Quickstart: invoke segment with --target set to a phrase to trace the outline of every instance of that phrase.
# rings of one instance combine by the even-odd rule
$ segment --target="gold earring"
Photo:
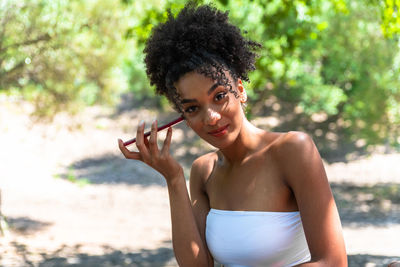
[[[245,103],[247,100],[247,95],[246,91],[243,91],[241,95],[240,101],[242,102],[240,103]]]

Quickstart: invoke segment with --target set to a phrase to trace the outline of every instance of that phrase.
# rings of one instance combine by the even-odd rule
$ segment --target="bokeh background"
[[[149,125],[155,117],[161,124],[177,116],[164,99],[155,95],[146,77],[142,51],[153,26],[166,19],[168,7],[175,15],[187,1],[145,0],[0,0],[0,226],[0,266],[177,266],[172,253],[168,196],[163,177],[143,164],[124,160],[117,147],[117,138],[132,139],[139,120],[145,120]],[[231,21],[242,29],[245,36],[262,44],[257,62],[257,70],[251,73],[250,82],[245,84],[249,97],[246,115],[258,127],[272,131],[300,130],[312,136],[322,156],[341,216],[350,266],[385,266],[391,261],[400,259],[400,64],[400,1],[396,0],[247,0],[220,0],[211,2],[218,8],[228,11]],[[187,177],[193,159],[211,149],[184,125],[174,127],[173,152],[183,165]]]

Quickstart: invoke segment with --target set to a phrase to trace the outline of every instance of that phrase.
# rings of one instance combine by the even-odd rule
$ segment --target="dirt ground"
[[[127,139],[131,137],[140,118],[150,123],[157,114],[150,110],[119,112],[105,108],[93,107],[72,118],[65,114],[58,115],[52,124],[34,123],[27,114],[33,109],[29,104],[10,98],[0,98],[0,167],[1,211],[7,218],[8,226],[0,237],[0,266],[9,267],[33,266],[37,267],[90,266],[177,266],[172,252],[168,195],[162,177],[142,163],[124,160],[117,147],[117,138]],[[326,168],[341,216],[350,266],[386,266],[391,261],[400,259],[400,158],[400,154],[376,154],[345,163],[325,163]],[[176,157],[182,161],[187,175],[192,160],[207,148],[182,124],[174,128],[173,149]],[[158,116],[160,123],[171,118],[169,113]]]

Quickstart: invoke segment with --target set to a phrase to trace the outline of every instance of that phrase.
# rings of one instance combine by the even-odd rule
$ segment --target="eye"
[[[227,92],[220,92],[215,95],[215,99],[216,101],[220,101],[227,96]]]
[[[197,106],[190,106],[186,108],[185,108],[184,112],[190,114],[190,113],[194,113],[197,109]]]

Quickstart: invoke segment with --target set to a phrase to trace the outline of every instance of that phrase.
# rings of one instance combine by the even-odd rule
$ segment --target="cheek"
[[[186,121],[187,126],[193,130],[193,131],[197,132],[200,127],[201,127],[200,122],[198,119],[194,118],[187,118]]]
[[[226,105],[224,106],[223,111],[224,113],[229,115],[232,116],[238,116],[238,113],[243,111],[241,105],[240,101],[233,96],[232,97]]]

